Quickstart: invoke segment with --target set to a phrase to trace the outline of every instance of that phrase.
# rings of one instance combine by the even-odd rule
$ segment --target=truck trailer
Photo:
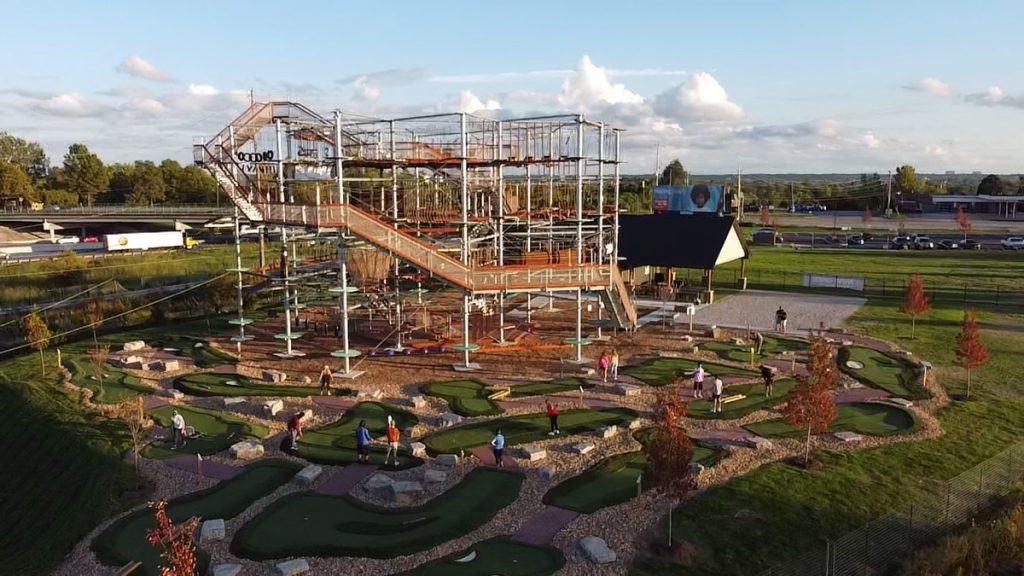
[[[168,231],[166,232],[112,234],[105,235],[103,239],[106,250],[111,252],[170,248],[181,248],[192,249],[200,243],[195,240],[186,237],[182,231]]]

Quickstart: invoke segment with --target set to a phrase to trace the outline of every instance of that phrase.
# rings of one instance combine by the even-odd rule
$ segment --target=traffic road
[[[849,244],[849,237],[864,236],[858,232],[840,232],[836,233],[816,232],[786,232],[781,229],[782,243],[817,248],[885,249],[889,249],[892,239],[897,235],[891,232],[879,233],[868,233],[869,237],[865,238],[863,244]],[[1003,250],[1000,242],[1008,236],[1001,234],[969,234],[968,238],[977,241],[984,250]],[[947,233],[928,233],[927,235],[935,245],[935,249],[943,249],[940,243],[944,241],[950,241],[961,245],[964,238],[963,234]],[[902,233],[903,236],[910,236],[915,233],[911,231]]]

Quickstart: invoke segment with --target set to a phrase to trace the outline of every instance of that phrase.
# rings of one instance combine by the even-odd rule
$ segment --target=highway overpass
[[[231,205],[221,207],[205,206],[161,206],[157,207],[114,205],[108,206],[53,208],[35,211],[0,211],[0,225],[15,229],[28,230],[38,224],[39,229],[53,233],[65,229],[74,234],[79,229],[130,223],[177,229],[184,229],[200,226],[233,215],[235,208]]]

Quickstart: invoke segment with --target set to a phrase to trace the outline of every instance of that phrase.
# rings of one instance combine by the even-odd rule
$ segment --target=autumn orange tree
[[[912,320],[912,328],[911,339],[915,338],[916,326],[916,318],[921,315],[928,313],[932,308],[926,294],[923,282],[919,276],[911,274],[908,284],[904,301],[901,305],[900,310],[910,316]]]
[[[973,228],[970,218],[961,205],[957,210],[956,219],[957,225],[963,233],[965,242],[967,240],[967,236]]]
[[[147,541],[152,545],[162,549],[161,556],[165,562],[160,569],[160,576],[195,576],[198,570],[195,543],[195,534],[199,524],[199,518],[193,517],[179,524],[173,523],[166,513],[167,502],[163,500],[156,502],[150,502],[149,506],[154,509],[158,528],[148,530]]]
[[[862,223],[866,226],[870,227],[872,220],[872,214],[870,206],[866,206],[864,212],[862,216]]]
[[[977,321],[977,314],[974,309],[965,310],[960,332],[957,337],[957,344],[954,363],[966,370],[967,380],[967,389],[966,398],[969,398],[971,387],[971,376],[972,370],[987,364],[990,358],[987,348],[980,338],[980,327]]]
[[[807,429],[803,462],[805,466],[810,466],[809,453],[810,441],[812,433],[822,433],[828,430],[831,423],[837,416],[837,410],[832,395],[837,375],[832,347],[821,337],[817,337],[812,340],[806,375],[797,375],[797,385],[790,393],[786,404],[781,411],[790,423],[799,430]]]
[[[647,476],[648,486],[665,494],[673,501],[679,500],[695,487],[695,480],[690,465],[693,454],[693,446],[683,427],[687,407],[678,394],[670,391],[660,391],[657,396],[654,418],[655,426],[654,433],[645,447],[649,463]],[[670,506],[668,538],[671,545],[672,538]]]
[[[759,216],[759,223],[763,226],[768,227],[771,223],[771,215],[769,209],[767,205],[762,205]]]

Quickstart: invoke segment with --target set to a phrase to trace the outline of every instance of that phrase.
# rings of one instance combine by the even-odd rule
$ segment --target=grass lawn
[[[241,513],[253,503],[289,481],[301,467],[295,463],[278,460],[265,460],[248,465],[245,471],[234,478],[223,481],[208,489],[188,494],[170,501],[167,510],[169,518],[174,522],[180,522],[194,516],[204,519],[230,519]],[[143,562],[145,575],[158,575],[161,561],[159,551],[146,540],[147,530],[157,527],[152,509],[143,508],[115,522],[93,539],[92,549],[103,563],[118,566],[134,561]]]
[[[513,386],[512,385],[510,397],[515,398],[558,394],[568,392],[578,391],[581,385],[585,390],[594,386],[594,385],[582,379],[573,377],[568,377],[545,382],[538,382]]]
[[[745,394],[746,398],[724,404],[722,413],[716,414],[711,413],[713,402],[709,399],[703,399],[691,401],[688,406],[687,417],[699,419],[737,419],[759,410],[773,407],[784,402],[787,396],[797,383],[791,379],[784,379],[775,382],[772,397],[765,397],[765,387],[763,383],[743,384],[731,385],[724,390],[723,397],[738,394]]]
[[[515,501],[524,478],[520,473],[476,467],[459,484],[419,507],[387,508],[365,503],[348,495],[329,496],[306,492],[291,494],[271,504],[247,523],[236,533],[231,545],[231,552],[240,557],[261,560],[300,556],[341,556],[389,558],[416,553],[469,533],[490,520],[497,512]]]
[[[494,436],[496,430],[501,429],[506,439],[506,446],[509,447],[548,438],[547,434],[550,429],[549,420],[545,414],[531,414],[491,420],[445,430],[432,434],[422,439],[430,453],[454,453],[490,443]],[[595,431],[602,425],[622,425],[636,418],[637,412],[624,408],[611,408],[599,410],[573,410],[563,411],[559,417],[559,426],[563,435],[578,434]]]
[[[236,415],[206,409],[184,406],[162,406],[147,413],[166,433],[165,439],[156,441],[147,446],[142,453],[146,458],[164,459],[183,454],[193,454],[211,455],[225,450],[235,443],[243,440],[264,438],[270,434],[268,428],[264,425],[249,421]],[[175,409],[184,417],[187,426],[193,426],[200,437],[188,439],[187,444],[175,450],[170,449],[170,429],[172,414]]]
[[[452,380],[454,381],[434,382],[424,384],[421,388],[424,394],[441,398],[447,401],[452,411],[460,415],[470,417],[501,414],[504,410],[495,402],[487,397],[494,392],[485,383],[475,380]]]
[[[696,369],[697,362],[693,360],[672,358],[652,358],[638,365],[625,367],[622,371],[623,374],[634,377],[651,386],[664,386],[670,384],[677,375],[689,374]],[[707,376],[726,376],[735,375],[753,378],[759,376],[757,371],[704,362],[703,366]]]
[[[860,403],[842,404],[837,407],[837,417],[830,426],[830,432],[848,431],[871,436],[889,436],[910,432],[916,427],[915,420],[911,413],[901,408],[884,404],[864,402]],[[744,428],[757,435],[770,438],[803,438],[807,429],[799,430],[795,429],[784,418],[748,424]]]
[[[647,557],[637,560],[631,570],[638,575],[737,576],[755,574],[812,550],[824,550],[826,540],[834,540],[883,514],[907,507],[923,497],[939,503],[945,495],[946,481],[1019,441],[1024,431],[1024,366],[1017,360],[1024,345],[1024,313],[1019,309],[980,309],[983,340],[993,356],[990,365],[975,371],[971,402],[957,402],[937,413],[946,434],[927,441],[897,444],[848,453],[820,451],[814,456],[825,465],[822,471],[808,472],[783,463],[772,464],[705,492],[674,511],[673,535],[698,547],[691,566],[682,567]],[[916,340],[901,340],[910,333],[910,322],[898,309],[899,299],[872,299],[853,316],[850,326],[855,332],[895,341],[933,363],[937,380],[953,394],[963,394],[965,387],[964,371],[952,365],[954,344],[963,312],[959,305],[936,305],[934,312],[919,320]],[[833,267],[844,267],[844,258],[834,257]],[[964,266],[974,269],[973,258],[963,258]],[[1024,260],[1017,258],[1017,265],[1024,269]],[[918,271],[926,270],[907,260]]]
[[[296,455],[312,462],[333,465],[345,465],[357,461],[356,441],[355,432],[360,420],[365,420],[368,428],[374,438],[382,436],[386,430],[388,414],[394,419],[398,428],[402,430],[413,427],[419,420],[411,413],[392,406],[374,402],[361,402],[351,409],[347,410],[341,418],[333,423],[316,429],[306,429],[299,440]],[[402,450],[399,455],[399,470],[420,465],[422,461]],[[371,447],[370,458],[373,463],[382,464],[385,455],[386,445],[381,441]]]
[[[107,363],[102,364],[102,381],[98,378],[95,369],[89,360],[75,355],[65,354],[62,358],[63,366],[70,371],[75,384],[93,391],[92,400],[97,403],[111,404],[119,402],[126,398],[142,394],[149,394],[154,392],[153,388],[144,384],[136,377]]]
[[[865,347],[850,346],[840,348],[836,361],[841,371],[867,385],[887,391],[898,397],[909,399],[925,399],[930,396],[920,383],[921,371],[917,364],[906,359],[876,351]],[[847,367],[847,361],[861,362],[865,368],[857,369]]]
[[[755,362],[762,359],[775,357],[787,352],[798,352],[805,351],[810,347],[807,343],[802,341],[765,335],[760,355],[755,352],[754,358]],[[714,352],[720,359],[744,363],[749,363],[751,358],[750,347],[756,347],[756,342],[750,345],[739,346],[730,342],[713,341],[701,345],[702,349]]]
[[[635,497],[637,493],[637,478],[647,470],[647,456],[644,450],[620,454],[602,460],[579,475],[568,479],[560,483],[546,493],[543,498],[544,503],[579,512],[589,514],[606,507],[623,503]],[[694,444],[694,451],[692,461],[711,467],[719,458],[722,452],[705,446]],[[644,490],[648,489],[641,480],[641,486]],[[637,434],[639,440],[645,435]]]
[[[559,549],[550,546],[540,547],[512,541],[505,537],[499,537],[479,542],[464,550],[425,564],[402,574],[402,576],[492,576],[498,574],[505,576],[551,576],[565,564],[565,557]]]
[[[255,382],[243,376],[237,375],[232,376],[212,373],[194,373],[175,379],[174,388],[193,396],[211,396],[236,397],[245,396],[268,397],[306,397],[320,394],[320,386],[300,386],[281,384],[267,384]],[[339,396],[350,396],[353,392],[349,389],[332,387],[330,395]],[[236,384],[226,384],[233,380]]]

